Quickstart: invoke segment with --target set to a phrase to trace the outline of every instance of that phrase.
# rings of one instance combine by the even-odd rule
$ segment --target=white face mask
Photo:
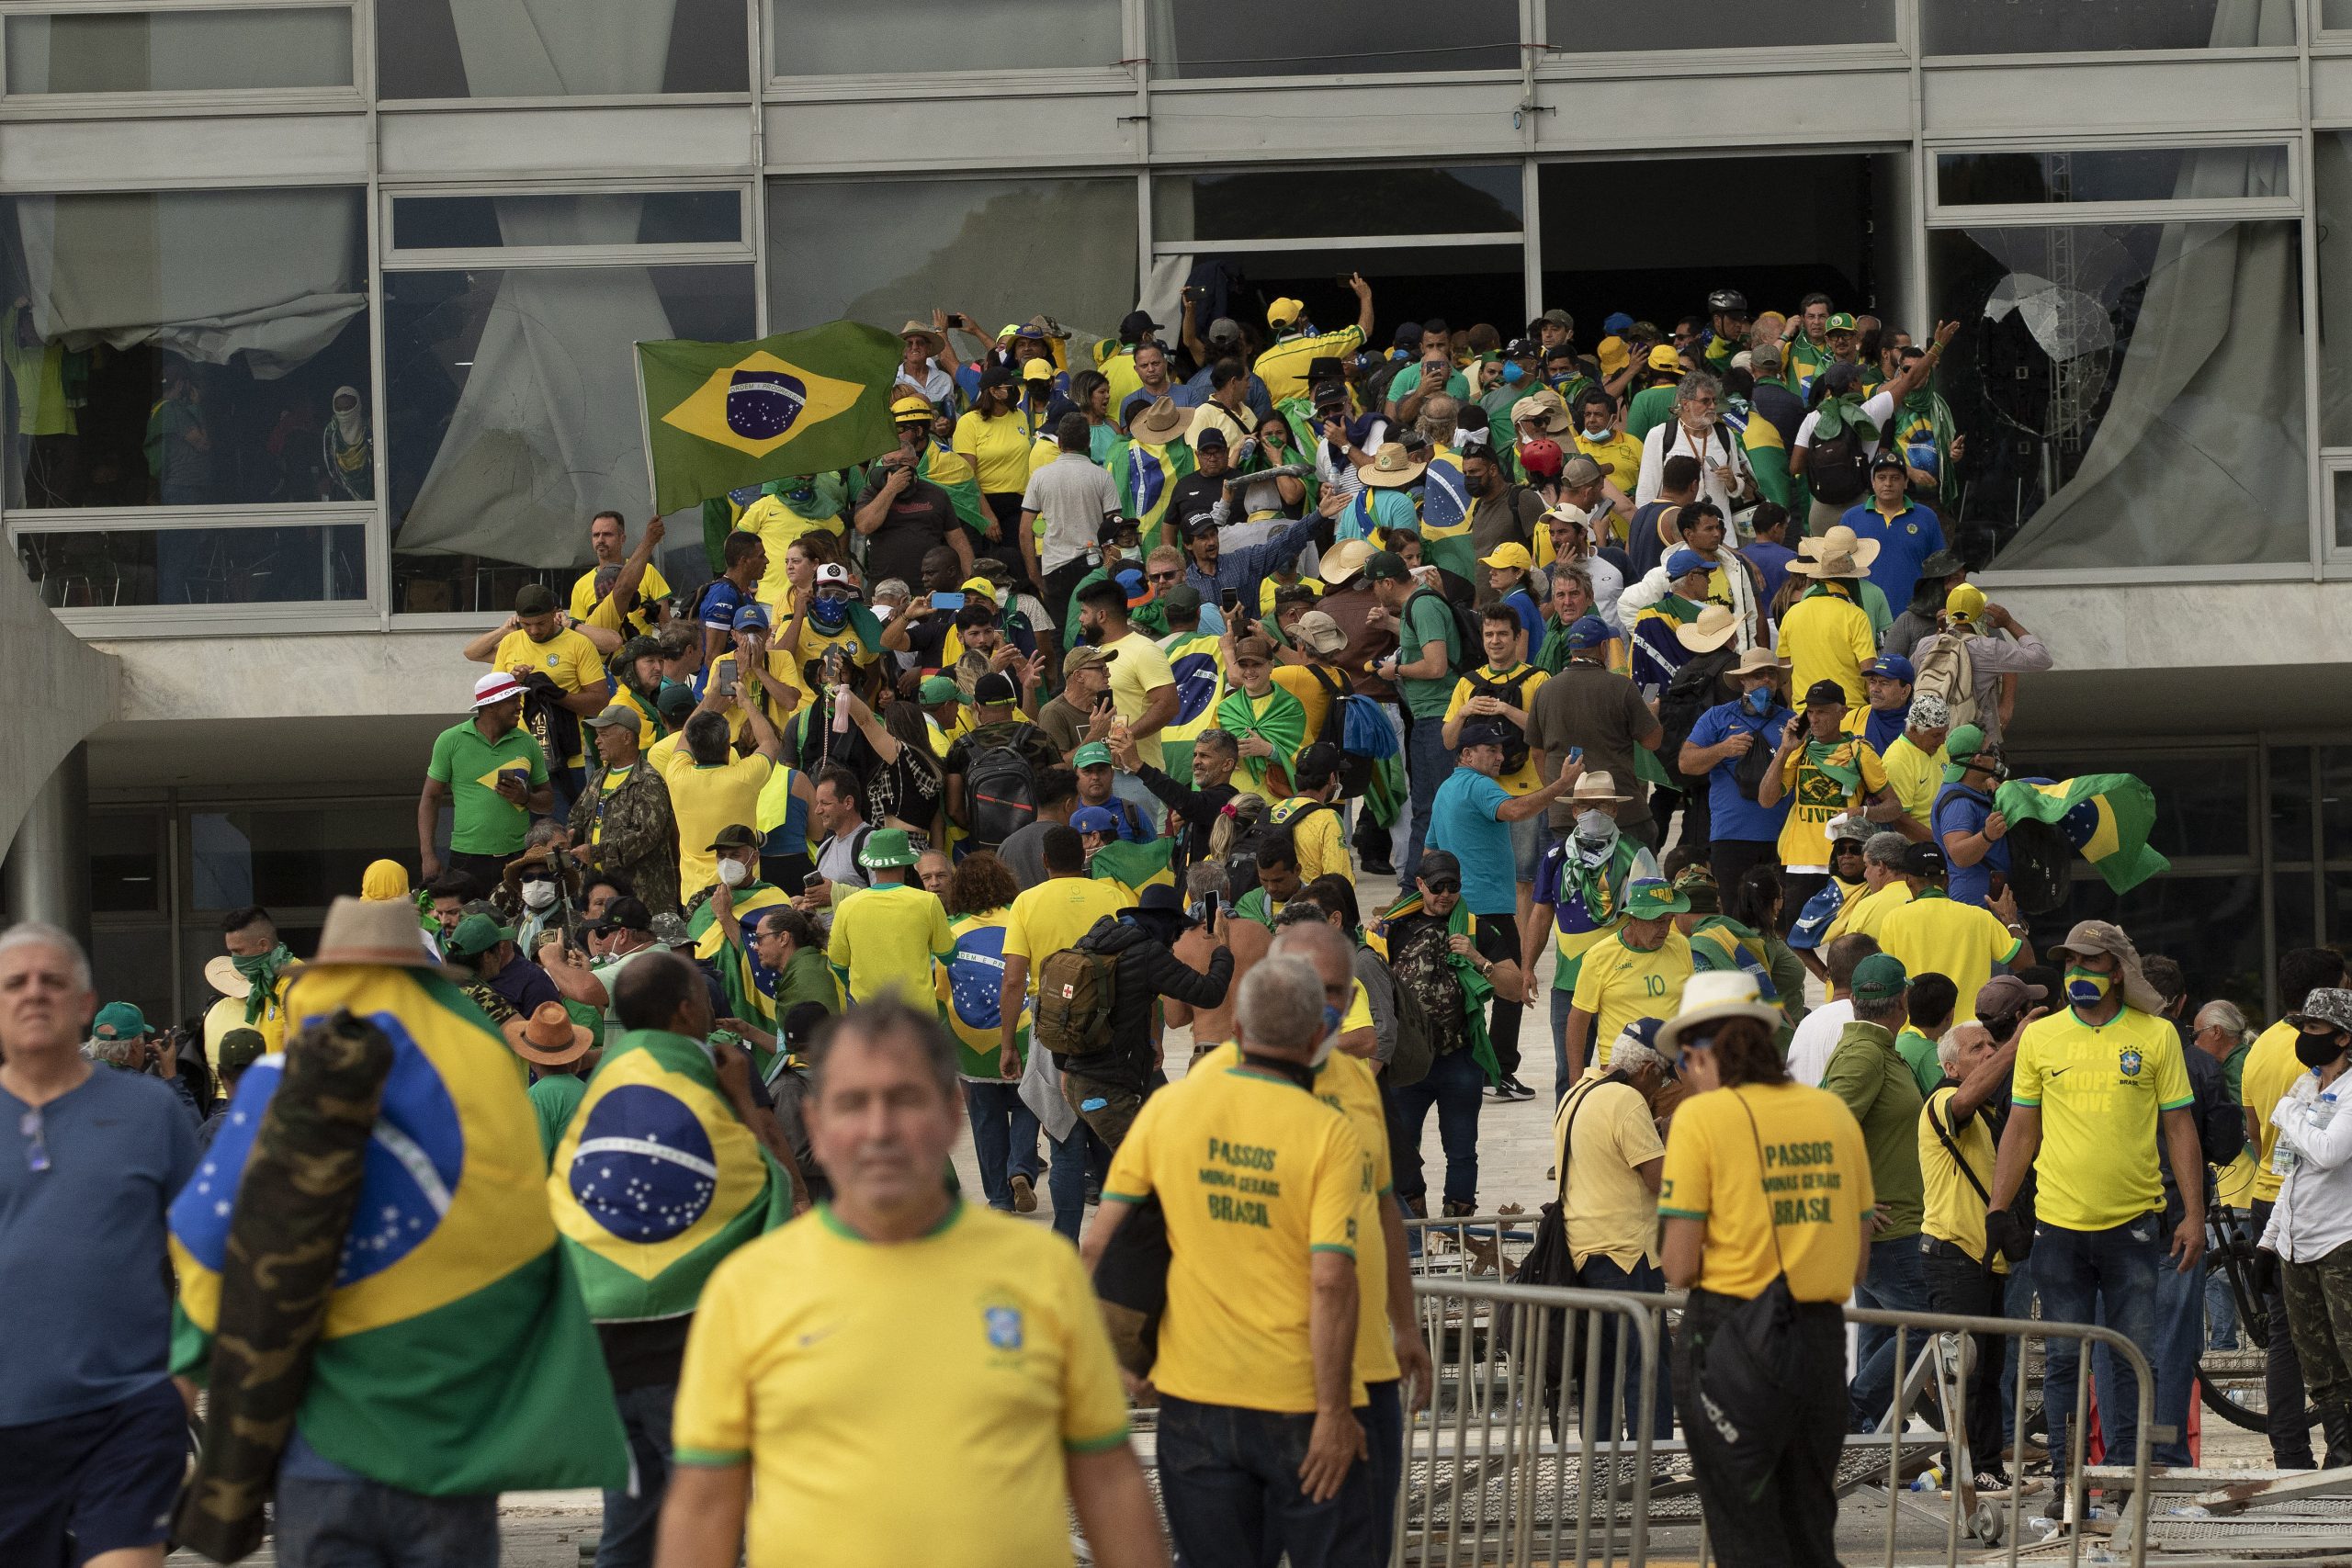
[[[1578,839],[1596,845],[1612,843],[1618,836],[1619,829],[1614,818],[1605,811],[1591,809],[1579,814],[1576,820],[1576,834]]]
[[[526,907],[535,911],[543,911],[557,903],[557,886],[552,881],[534,880],[522,883],[522,899]]]
[[[741,861],[726,860],[718,863],[718,874],[719,881],[730,888],[740,886],[748,878],[748,869]]]

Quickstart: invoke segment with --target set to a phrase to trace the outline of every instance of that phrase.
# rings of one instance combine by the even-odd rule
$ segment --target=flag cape
[[[548,1213],[536,1118],[503,1039],[463,993],[430,972],[332,964],[302,971],[288,994],[289,1022],[297,1029],[341,1007],[372,1021],[393,1041],[394,1057],[296,1426],[320,1455],[386,1485],[434,1496],[625,1483],[628,1457],[601,1352]],[[227,1120],[168,1213],[171,1257],[179,1283],[171,1362],[175,1372],[198,1373],[209,1359],[237,1190],[266,1109],[282,1077],[282,1055],[261,1059],[240,1080]]]
[[[1216,708],[1227,694],[1226,677],[1220,660],[1221,638],[1214,633],[1173,633],[1160,643],[1173,673],[1178,701],[1177,714],[1162,728],[1163,770],[1174,780],[1188,781],[1194,739],[1202,731],[1214,726]]]
[[[1138,896],[1146,886],[1176,885],[1170,862],[1178,840],[1168,836],[1144,841],[1114,840],[1095,852],[1089,863],[1089,873],[1096,880],[1111,879]]]
[[[1108,468],[1120,499],[1123,515],[1137,522],[1148,544],[1152,531],[1162,526],[1176,482],[1193,472],[1193,448],[1181,438],[1161,446],[1131,438],[1121,443],[1112,453]]]
[[[941,1014],[956,1040],[964,1074],[989,1080],[999,1077],[1001,1004],[1007,910],[985,914],[959,918],[951,924],[956,956],[946,964],[933,965],[935,990]],[[1025,1060],[1032,1017],[1025,999],[1015,1030],[1015,1046]]]
[[[1303,705],[1289,691],[1275,685],[1264,698],[1254,699],[1238,687],[1227,694],[1216,709],[1216,725],[1238,741],[1253,736],[1264,739],[1272,747],[1273,760],[1281,762],[1287,773],[1297,752],[1306,744],[1306,716]],[[1265,796],[1271,806],[1283,797],[1269,782],[1268,759],[1241,757],[1235,776],[1241,788]]]
[[[729,1105],[705,1046],[687,1037],[657,1031],[634,1031],[601,1061],[553,1156],[545,1190],[591,1318],[602,1323],[676,1317],[693,1311],[710,1270],[739,1247],[791,1217],[790,1181]]]
[[[1996,807],[2010,820],[2029,819],[2052,824],[2073,847],[2097,868],[2112,891],[2123,894],[2170,867],[2168,860],[2147,844],[2155,816],[2153,790],[2134,774],[2094,774],[2053,783],[2012,780],[1996,791]]]
[[[1426,561],[1475,582],[1479,571],[1470,520],[1472,503],[1459,453],[1450,448],[1439,448],[1425,471],[1421,497],[1421,533]]]
[[[970,464],[949,449],[934,442],[927,448],[922,478],[946,491],[959,517],[973,530],[983,535],[995,518],[984,504],[978,482]]]
[[[695,941],[695,957],[715,969],[731,1015],[773,1032],[776,1023],[775,991],[778,979],[776,974],[757,964],[752,957],[748,932],[740,949],[729,944],[718,920],[714,903],[707,898],[692,914],[688,932]],[[755,882],[735,891],[733,901],[734,919],[741,923],[764,910],[789,903],[788,896],[771,885]]]
[[[1726,916],[1707,916],[1689,933],[1695,967],[1703,971],[1743,969],[1757,981],[1760,1000],[1774,1004],[1781,999],[1770,976],[1770,955],[1758,933]]]
[[[810,330],[744,343],[718,344],[674,340],[637,343],[636,350],[656,510],[666,514],[783,477],[843,468],[889,451],[896,443],[888,405],[902,349],[897,337],[876,327],[836,321]]]

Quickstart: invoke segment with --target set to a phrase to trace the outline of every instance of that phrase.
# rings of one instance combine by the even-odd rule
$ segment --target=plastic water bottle
[[[1908,1484],[1908,1490],[1919,1493],[1940,1492],[1945,1480],[1945,1472],[1941,1465],[1934,1465],[1914,1478]]]
[[[2311,1119],[2311,1129],[2315,1133],[2327,1126],[2337,1111],[2337,1091],[2329,1090],[2321,1093]]]
[[[2336,1090],[2322,1092],[2313,1106],[2309,1122],[2309,1130],[2315,1133],[2328,1125],[2337,1110],[2338,1098]],[[2272,1172],[2282,1177],[2291,1174],[2300,1164],[2300,1157],[2282,1136],[2275,1145],[2271,1164]]]

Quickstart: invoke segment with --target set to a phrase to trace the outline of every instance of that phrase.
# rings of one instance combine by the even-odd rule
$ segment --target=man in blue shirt
[[[173,1304],[166,1255],[165,1210],[197,1167],[196,1126],[171,1089],[140,1070],[99,1070],[79,1049],[96,1009],[86,956],[70,935],[29,922],[0,933],[0,1318],[9,1328],[0,1350],[0,1563],[64,1563],[70,1531],[77,1562],[101,1559],[119,1568],[158,1568],[187,1458],[187,1407],[167,1374]]]
[[[1864,708],[1849,708],[1846,718],[1847,733],[1859,734],[1882,756],[1908,728],[1912,692],[1917,674],[1911,660],[1897,654],[1883,654],[1860,669],[1868,699]]]
[[[1965,724],[1951,730],[1946,740],[1946,782],[1931,807],[1930,825],[1934,841],[1942,848],[1948,866],[1947,895],[1953,902],[1984,906],[1989,902],[1992,874],[1998,872],[2005,881],[2011,867],[2007,818],[1995,807],[1992,792],[2007,775],[1997,747],[1986,743],[1979,727]]]
[[[1744,761],[1749,780],[1758,781],[1794,712],[1778,694],[1783,666],[1770,649],[1759,646],[1750,649],[1729,673],[1741,693],[1739,699],[1707,709],[1693,725],[1677,762],[1685,778],[1708,777],[1710,822],[1709,863],[1718,888],[1736,890],[1749,869],[1777,861],[1777,840],[1792,802],[1787,796],[1770,808],[1758,803],[1756,783],[1742,780]]]
[[[1870,566],[1870,581],[1882,591],[1889,606],[1907,604],[1925,559],[1946,547],[1939,520],[1932,510],[1911,501],[1908,491],[1908,471],[1900,449],[1880,452],[1870,471],[1872,496],[1849,509],[1840,520],[1862,539],[1878,541],[1882,549]]]

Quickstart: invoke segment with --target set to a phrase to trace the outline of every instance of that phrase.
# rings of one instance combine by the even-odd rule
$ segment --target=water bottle
[[[1919,1493],[1939,1492],[1943,1486],[1946,1473],[1940,1465],[1931,1465],[1928,1469],[1914,1478],[1908,1484],[1908,1490]]]
[[[2338,1096],[2336,1091],[2329,1090],[2321,1093],[2310,1121],[2311,1130],[2314,1133],[2327,1127],[2336,1111]]]

